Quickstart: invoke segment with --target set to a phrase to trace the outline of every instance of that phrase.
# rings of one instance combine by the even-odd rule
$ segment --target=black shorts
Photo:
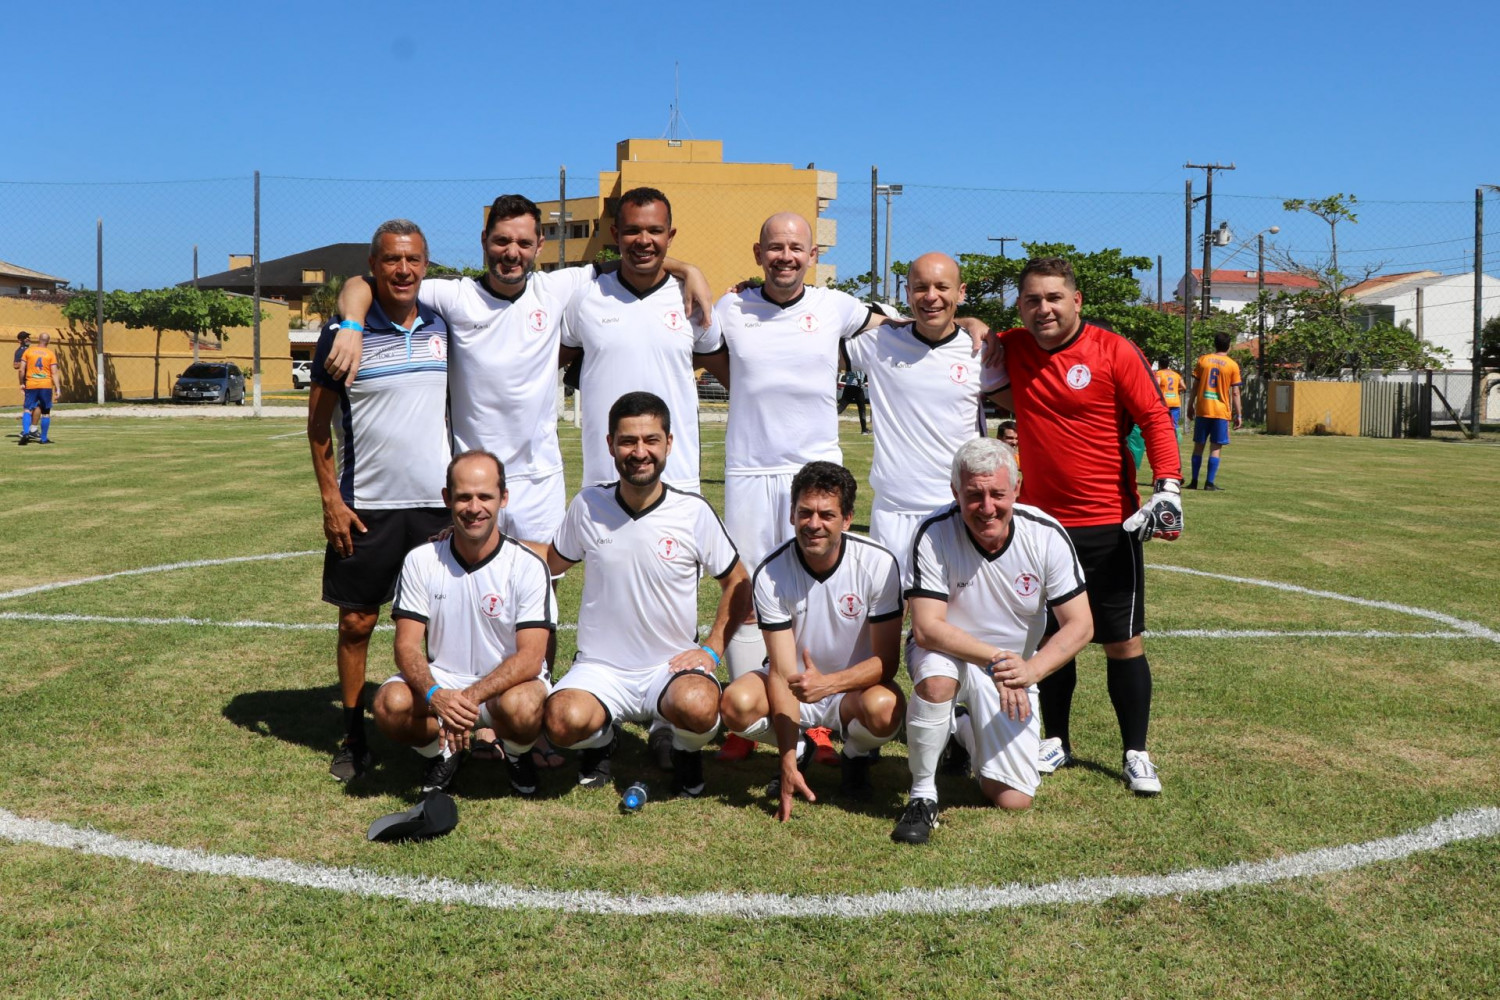
[[[1145,585],[1142,543],[1118,525],[1065,528],[1071,539],[1083,570],[1094,624],[1093,642],[1099,644],[1125,641],[1145,631],[1144,595]],[[1049,610],[1047,634],[1054,634],[1060,628]]]
[[[322,600],[346,610],[375,610],[392,600],[406,553],[452,524],[447,508],[424,508],[355,511],[367,530],[364,534],[353,530],[354,554],[346,558],[339,555],[330,543],[325,550]]]

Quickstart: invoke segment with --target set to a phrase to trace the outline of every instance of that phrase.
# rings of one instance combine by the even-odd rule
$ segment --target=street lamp
[[[903,184],[877,184],[876,189],[876,195],[884,195],[886,200],[885,213],[885,246],[883,272],[883,287],[889,290],[890,286],[890,257],[891,235],[890,221],[891,207],[891,197],[903,195]]]

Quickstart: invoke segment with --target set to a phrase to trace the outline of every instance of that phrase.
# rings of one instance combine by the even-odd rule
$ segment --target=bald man
[[[851,366],[867,373],[875,441],[870,483],[876,494],[871,513],[870,535],[895,554],[905,577],[909,574],[913,540],[923,519],[952,502],[950,467],[954,453],[967,441],[985,434],[980,365],[969,339],[954,318],[966,292],[957,262],[943,253],[926,253],[910,264],[907,297],[915,322],[906,326],[881,326],[850,339],[845,346]]]

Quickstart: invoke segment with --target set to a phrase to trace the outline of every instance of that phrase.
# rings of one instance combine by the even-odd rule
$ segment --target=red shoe
[[[725,739],[721,748],[715,755],[716,760],[728,762],[739,762],[744,760],[752,754],[757,746],[756,742],[731,732]]]
[[[818,763],[828,766],[839,766],[839,753],[834,747],[831,740],[831,729],[824,727],[816,727],[806,730],[806,738],[814,744],[815,748],[813,759]]]

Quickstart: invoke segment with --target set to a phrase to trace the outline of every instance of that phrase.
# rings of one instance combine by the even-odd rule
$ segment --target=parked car
[[[293,360],[291,367],[291,372],[294,388],[301,389],[309,388],[311,383],[311,360]]]
[[[172,397],[174,402],[215,402],[226,405],[231,402],[243,404],[245,396],[245,380],[243,372],[235,364],[199,362],[191,365],[179,376],[173,388]]]

